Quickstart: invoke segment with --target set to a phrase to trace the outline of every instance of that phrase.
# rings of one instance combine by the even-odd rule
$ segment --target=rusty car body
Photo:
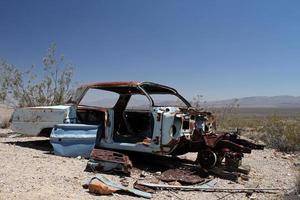
[[[236,133],[222,133],[216,131],[216,121],[214,116],[209,112],[202,111],[192,107],[190,103],[173,88],[163,85],[151,82],[111,82],[107,83],[95,83],[82,85],[78,88],[76,93],[63,108],[62,116],[56,117],[57,121],[53,120],[50,124],[43,121],[43,125],[51,125],[48,127],[44,127],[32,125],[30,131],[36,135],[40,130],[47,128],[51,128],[57,123],[75,123],[93,125],[99,125],[99,130],[95,142],[95,148],[97,148],[147,153],[161,155],[180,155],[189,152],[198,152],[198,156],[197,160],[202,166],[211,167],[221,162],[225,158],[227,163],[238,163],[243,156],[243,153],[250,153],[251,149],[264,148],[260,145],[257,145],[246,140],[240,139]],[[89,90],[100,90],[113,93],[118,97],[113,101],[109,99],[110,106],[97,106],[85,105],[83,100]],[[17,110],[13,116],[13,128],[22,133],[20,126],[22,117],[20,113],[25,113],[26,108],[19,111]],[[53,110],[43,107],[43,119],[53,119]],[[41,108],[31,108],[30,111],[31,118],[38,119],[34,114],[34,110],[38,110]],[[138,99],[143,98],[143,104],[133,99]],[[38,123],[27,120],[27,127],[32,123]],[[36,126],[38,130],[33,130]],[[25,134],[29,131],[23,131]]]

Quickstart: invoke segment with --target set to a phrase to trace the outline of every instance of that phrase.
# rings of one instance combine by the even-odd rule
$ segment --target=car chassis
[[[251,149],[263,149],[265,146],[255,144],[247,140],[240,139],[237,132],[216,132],[216,118],[209,112],[205,112],[195,108],[173,88],[155,83],[149,82],[114,82],[112,83],[99,83],[83,85],[78,89],[74,99],[70,101],[77,106],[77,117],[80,118],[80,112],[88,110],[92,110],[96,112],[101,112],[103,117],[99,124],[99,130],[96,137],[95,148],[125,151],[140,152],[161,155],[181,155],[190,152],[198,152],[197,161],[203,168],[211,168],[222,163],[225,158],[225,165],[239,167],[244,153],[251,153]],[[80,105],[81,99],[90,88],[111,91],[119,94],[119,98],[113,108],[93,108]],[[144,110],[136,109],[127,111],[126,107],[130,99],[134,95],[142,95],[146,96],[150,103],[149,110]],[[156,105],[155,101],[152,97],[153,94],[168,95],[173,95],[181,100],[181,105],[167,106]]]
[[[152,82],[106,82],[100,83],[85,84],[80,86],[72,97],[65,105],[24,108],[20,108],[15,111],[12,118],[12,129],[17,132],[29,135],[35,135],[48,134],[52,131],[50,139],[53,146],[57,145],[59,148],[54,148],[54,152],[61,152],[63,156],[77,155],[79,146],[88,155],[92,148],[119,151],[124,151],[137,152],[158,155],[169,155],[173,156],[180,155],[190,152],[198,152],[196,162],[205,168],[211,168],[217,165],[224,164],[237,167],[240,163],[244,153],[251,153],[251,149],[263,149],[264,145],[258,145],[246,140],[240,138],[237,132],[218,132],[216,129],[216,120],[213,114],[191,106],[191,104],[174,89],[170,87]],[[111,93],[116,95],[116,99],[111,106],[100,105],[88,105],[83,102],[89,90],[103,91]],[[136,97],[143,97],[145,101],[143,106],[135,106],[129,107],[130,102],[134,105],[138,103],[132,100]],[[70,145],[70,139],[63,139],[60,134],[65,135],[69,134],[75,138],[74,143],[79,145]],[[165,96],[172,97],[172,101],[163,99]],[[70,147],[67,155],[65,147]],[[62,144],[65,140],[68,144]],[[91,136],[88,141],[87,135]],[[105,94],[101,98],[106,98]],[[82,140],[86,142],[81,144]],[[103,155],[101,152],[97,155]]]

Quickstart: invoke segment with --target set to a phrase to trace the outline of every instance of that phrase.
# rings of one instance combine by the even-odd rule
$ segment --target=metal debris
[[[120,172],[126,175],[130,175],[130,171],[132,168],[132,164],[128,156],[125,155],[117,152],[107,150],[99,149],[94,149],[91,154],[90,160],[89,160],[87,164],[86,171],[101,172],[115,172],[120,173]]]
[[[140,182],[138,183],[139,185],[153,188],[168,189],[182,190],[193,191],[212,192],[221,192],[238,193],[243,192],[247,193],[251,192],[264,193],[277,193],[277,192],[285,189],[281,188],[237,188],[213,187],[217,184],[216,179],[213,179],[208,182],[201,185],[189,186],[177,186],[165,184],[157,184]]]
[[[96,136],[97,131],[99,126],[94,125],[78,124],[56,124],[53,129],[50,135],[50,142],[53,147],[54,154],[59,156],[89,158],[90,154],[94,147]]]
[[[92,179],[89,184],[88,186],[89,192],[96,194],[104,195],[108,195],[113,193],[117,191],[118,190],[105,184],[104,183],[97,179]]]
[[[149,187],[142,185],[138,184],[138,181],[135,181],[133,185],[134,188],[148,193],[155,193],[155,190]]]
[[[264,145],[256,144],[250,141],[239,138],[238,132],[225,133],[217,132],[213,134],[209,134],[201,136],[199,140],[201,144],[198,152],[197,161],[202,167],[207,169],[212,168],[216,166],[220,166],[224,158],[225,160],[225,165],[233,168],[237,168],[241,165],[241,161],[245,153],[251,153],[251,149],[264,149]]]
[[[97,174],[97,175],[93,177],[89,180],[84,182],[83,185],[84,188],[90,188],[91,182],[92,184],[92,191],[97,193],[98,194],[110,194],[116,191],[124,191],[135,195],[138,196],[146,198],[152,198],[152,195],[149,193],[141,191],[136,189],[125,187],[120,184],[114,182],[105,177],[100,174]],[[93,181],[96,180],[97,180],[97,182]],[[98,183],[101,182],[101,184]]]
[[[212,179],[204,182],[200,184],[198,184],[191,186],[179,186],[177,185],[161,184],[148,183],[142,182],[137,182],[138,185],[144,186],[152,188],[169,189],[186,190],[204,190],[213,188],[216,185],[217,181],[216,179]]]
[[[164,171],[159,178],[161,180],[165,182],[170,182],[177,181],[182,184],[187,185],[195,184],[200,183],[204,181],[204,179],[200,177],[197,173],[197,172],[185,169],[170,169],[165,171]]]
[[[218,167],[214,167],[216,168],[209,169],[209,173],[214,175],[220,178],[230,180],[236,182],[238,182],[239,173],[235,172],[231,172],[227,171],[223,168]]]

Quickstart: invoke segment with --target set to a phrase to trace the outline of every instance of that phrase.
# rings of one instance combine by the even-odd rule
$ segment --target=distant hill
[[[300,108],[300,96],[288,96],[284,95],[282,96],[255,96],[251,97],[237,98],[237,103],[238,103],[240,107],[249,108],[255,107],[276,108]],[[236,99],[227,99],[229,100],[211,101],[206,103],[207,106],[220,107],[224,107],[224,106],[232,104]]]

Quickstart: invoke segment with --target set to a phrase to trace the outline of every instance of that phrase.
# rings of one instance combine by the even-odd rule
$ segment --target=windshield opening
[[[181,107],[188,107],[185,102],[176,95],[174,94],[149,94],[152,99],[153,99],[154,105],[160,107],[158,106],[166,107],[164,106]]]
[[[98,107],[109,108],[113,108],[117,102],[119,98],[120,95],[117,93],[109,91],[98,89],[89,88],[79,103],[79,105],[86,106]]]

